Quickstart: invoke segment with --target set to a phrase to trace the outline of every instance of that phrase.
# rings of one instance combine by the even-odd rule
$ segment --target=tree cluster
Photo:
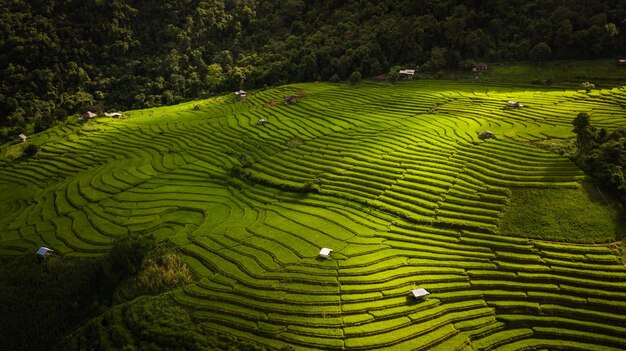
[[[589,174],[595,182],[614,194],[618,197],[622,204],[626,205],[626,130],[622,128],[609,132],[604,128],[598,129],[591,125],[589,115],[585,113],[581,113],[573,120],[574,130],[577,136],[576,140],[577,152],[575,158],[581,168]]]
[[[302,81],[348,79],[355,71],[365,77],[388,72],[393,65],[418,65],[427,70],[470,67],[473,60],[544,60],[560,58],[585,59],[614,56],[626,52],[626,5],[623,1],[501,0],[394,1],[386,0],[313,1],[309,0],[182,0],[178,1],[84,0],[5,0],[0,15],[0,122],[0,139],[26,131],[46,129],[65,116],[88,109],[99,111],[148,107],[208,96],[216,92]]]

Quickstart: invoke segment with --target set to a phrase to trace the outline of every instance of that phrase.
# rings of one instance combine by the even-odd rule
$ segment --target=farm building
[[[495,134],[493,132],[486,130],[479,132],[479,138],[482,140],[493,138],[494,139],[496,138]]]
[[[419,299],[423,299],[425,298],[430,294],[426,289],[422,288],[418,288],[418,289],[411,290],[411,293],[415,300]]]
[[[13,140],[17,143],[22,143],[26,141],[27,140],[27,136],[24,134],[20,134]]]
[[[53,254],[54,251],[46,247],[40,247],[37,251],[36,253],[39,260],[42,261],[46,259]]]
[[[240,90],[234,93],[239,99],[243,99],[243,98],[247,97],[247,93],[243,90]]]
[[[329,259],[331,254],[333,250],[328,248],[322,248],[320,251],[319,255],[322,259],[323,258]]]
[[[284,95],[284,100],[285,104],[294,104],[298,102],[298,98],[296,96],[292,95],[286,95],[285,97]]]
[[[267,120],[265,119],[259,119],[257,122],[258,125],[265,125],[267,122]]]
[[[507,103],[506,107],[509,108],[520,108],[524,106],[518,102],[510,100],[511,101],[507,101]]]
[[[107,117],[116,118],[121,118],[123,115],[120,113],[114,112],[116,113],[105,113],[106,118]]]
[[[84,120],[87,120],[92,119],[97,117],[97,114],[90,111],[88,111],[83,114],[82,114],[80,118]]]
[[[618,59],[618,61],[617,62],[619,66],[626,67],[626,59]]]
[[[485,63],[479,63],[475,65],[474,66],[472,70],[474,72],[484,72],[488,70],[489,66]]]
[[[413,78],[415,74],[415,70],[413,69],[403,69],[398,72],[400,78]]]

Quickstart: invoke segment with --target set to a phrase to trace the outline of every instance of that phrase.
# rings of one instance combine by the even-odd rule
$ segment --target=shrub
[[[179,254],[168,249],[162,246],[158,246],[144,257],[141,263],[141,267],[136,276],[132,277],[121,284],[116,291],[115,296],[116,301],[128,301],[140,295],[147,294],[157,294],[171,288],[190,283],[194,279],[190,269]]]
[[[391,67],[389,72],[388,75],[388,81],[393,84],[399,80],[399,70],[402,68],[399,66],[395,66]]]
[[[355,71],[350,75],[349,79],[349,83],[350,81],[351,85],[355,85],[360,81],[362,77],[360,72],[359,71]]]
[[[113,246],[105,258],[103,264],[103,269],[104,277],[109,285],[116,285],[126,278],[138,273],[141,267],[142,262],[145,256],[148,252],[155,244],[155,239],[153,236],[131,235],[133,234],[119,238],[115,241]]]
[[[39,152],[39,148],[37,145],[33,144],[30,144],[24,149],[23,154],[26,156],[30,157],[34,156]]]

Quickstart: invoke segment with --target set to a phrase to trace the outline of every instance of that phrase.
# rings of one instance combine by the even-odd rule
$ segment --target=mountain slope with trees
[[[89,109],[100,110],[143,108],[207,96],[216,92],[299,81],[346,79],[356,70],[365,77],[385,73],[395,64],[421,65],[426,70],[467,67],[475,60],[513,60],[586,59],[616,56],[626,51],[626,2],[610,1],[397,1],[223,0],[219,1],[185,0],[179,1],[79,0],[4,0],[0,12],[0,121],[2,139],[31,129],[42,130],[71,114]]]

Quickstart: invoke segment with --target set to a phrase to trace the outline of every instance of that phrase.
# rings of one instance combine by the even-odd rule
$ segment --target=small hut
[[[20,134],[13,140],[17,143],[22,143],[26,141],[27,140],[27,136],[24,134]]]
[[[413,69],[402,69],[404,70],[399,70],[399,77],[402,78],[413,78],[415,74],[415,70]]]
[[[48,257],[53,255],[54,250],[52,250],[46,247],[40,247],[37,251],[36,253],[39,260],[39,261],[43,261],[47,259]]]
[[[485,72],[488,70],[489,66],[485,63],[479,63],[475,65],[474,66],[472,70],[474,72]]]
[[[197,111],[201,109],[200,105],[195,105],[193,109]]]
[[[329,259],[331,254],[333,250],[328,248],[322,248],[320,251],[319,255],[322,259],[323,258]]]
[[[617,60],[618,66],[625,67],[626,67],[626,58],[622,58]]]
[[[239,99],[243,99],[247,97],[247,93],[243,90],[240,90],[234,93]]]
[[[298,98],[296,96],[292,95],[288,95],[284,96],[284,103],[288,105],[290,104],[294,104],[298,102]]]
[[[80,118],[83,120],[89,120],[97,117],[97,114],[93,112],[89,111],[88,111],[83,114],[82,114]]]
[[[516,101],[508,100],[506,106],[508,108],[520,108],[525,106]]]
[[[496,137],[494,133],[488,130],[484,130],[479,133],[479,138],[482,140],[494,138],[492,139],[496,139]]]
[[[107,117],[116,118],[121,118],[123,115],[120,113],[117,112],[113,113],[105,113],[106,118]]]
[[[257,124],[262,126],[266,124],[267,122],[267,120],[262,118],[258,120],[257,123]]]
[[[410,294],[411,293],[415,300],[421,299],[425,299],[430,294],[426,289],[422,288],[418,288],[418,289],[411,290]]]

